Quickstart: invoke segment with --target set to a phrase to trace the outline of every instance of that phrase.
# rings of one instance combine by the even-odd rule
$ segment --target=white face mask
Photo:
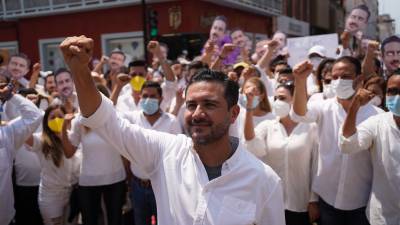
[[[290,104],[284,101],[278,100],[276,100],[273,105],[273,110],[275,115],[281,118],[288,116],[291,108]]]
[[[341,79],[341,78],[337,80],[337,85],[335,85],[336,95],[339,99],[343,99],[344,100],[348,99],[354,95],[355,91],[353,88],[353,80],[345,79]]]
[[[373,105],[378,107],[379,106],[381,105],[382,101],[381,97],[377,96],[374,96],[370,101],[369,103]]]
[[[323,84],[323,94],[325,98],[332,98],[336,96],[335,89],[332,84]]]

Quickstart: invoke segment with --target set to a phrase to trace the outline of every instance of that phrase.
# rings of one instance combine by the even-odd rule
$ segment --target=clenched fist
[[[305,61],[295,65],[295,67],[293,69],[293,74],[296,80],[306,80],[309,75],[313,70],[313,66],[310,61]]]
[[[87,67],[91,59],[93,52],[93,40],[83,35],[79,36],[75,36],[66,38],[60,45],[60,49],[63,55],[64,59],[66,63],[70,68],[72,70],[75,68]]]

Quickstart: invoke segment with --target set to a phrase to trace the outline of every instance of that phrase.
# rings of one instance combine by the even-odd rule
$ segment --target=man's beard
[[[206,145],[215,142],[219,140],[225,135],[229,132],[230,122],[228,117],[226,117],[224,121],[218,124],[214,125],[210,122],[202,120],[196,121],[190,121],[187,127],[188,132],[193,141],[195,145]],[[193,138],[193,134],[195,133],[193,129],[197,129],[192,127],[196,125],[203,125],[207,126],[206,129],[208,128],[211,129],[209,133],[209,134],[203,136],[198,138]]]

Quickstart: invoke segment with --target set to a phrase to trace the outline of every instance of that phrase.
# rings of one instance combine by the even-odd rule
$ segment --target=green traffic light
[[[154,37],[158,35],[158,29],[154,28],[153,27],[150,31],[150,36]]]

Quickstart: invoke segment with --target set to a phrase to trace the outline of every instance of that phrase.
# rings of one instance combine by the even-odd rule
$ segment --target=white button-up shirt
[[[121,112],[130,112],[138,110],[140,110],[140,108],[139,104],[136,104],[133,97],[131,92],[127,92],[124,94],[119,96],[118,101],[117,99],[116,109]]]
[[[21,117],[14,120],[5,126],[0,126],[0,224],[9,224],[15,213],[11,173],[12,175],[12,165],[15,154],[15,150],[21,147],[26,139],[37,129],[41,121],[42,117],[41,111],[32,103],[28,100],[19,95],[15,95],[6,103],[18,107]]]
[[[311,192],[311,183],[317,167],[317,149],[318,137],[315,124],[299,123],[293,130],[289,136],[283,126],[278,119],[266,121],[259,124],[255,129],[255,136],[252,140],[246,141],[245,145],[247,149],[261,159],[265,163],[270,166],[280,177],[283,181],[283,185],[285,205],[285,209],[297,212],[307,212],[308,202],[318,201],[318,197]]]
[[[202,162],[193,147],[192,140],[184,135],[174,135],[162,132],[144,129],[121,118],[117,115],[111,102],[103,96],[102,103],[95,113],[88,118],[82,118],[85,125],[92,128],[107,141],[113,144],[120,153],[143,171],[151,180],[157,203],[159,225],[168,225],[173,224],[177,225],[200,224],[231,225],[258,224],[285,225],[282,191],[280,180],[271,168],[262,163],[240,145],[233,155],[223,163],[220,177],[209,181],[206,171]]]
[[[367,149],[371,155],[373,166],[373,173],[372,190],[367,211],[367,215],[372,225],[394,225],[400,224],[400,132],[399,128],[394,120],[392,113],[388,112],[371,117],[356,127],[358,131],[352,136],[346,139],[341,135],[340,141],[342,151],[346,153],[356,153]]]
[[[345,210],[352,210],[367,206],[367,204],[371,188],[372,176],[372,167],[370,155],[366,152],[360,152],[352,155],[342,154],[339,145],[339,130],[346,117],[346,112],[336,98],[320,101],[308,102],[306,115],[302,117],[294,113],[293,108],[290,114],[292,119],[297,122],[316,122],[318,127],[319,139],[319,162],[317,174],[313,182],[313,191],[328,203],[338,209]],[[361,107],[357,115],[357,124],[374,115],[378,114],[377,108],[368,103],[366,106]]]

